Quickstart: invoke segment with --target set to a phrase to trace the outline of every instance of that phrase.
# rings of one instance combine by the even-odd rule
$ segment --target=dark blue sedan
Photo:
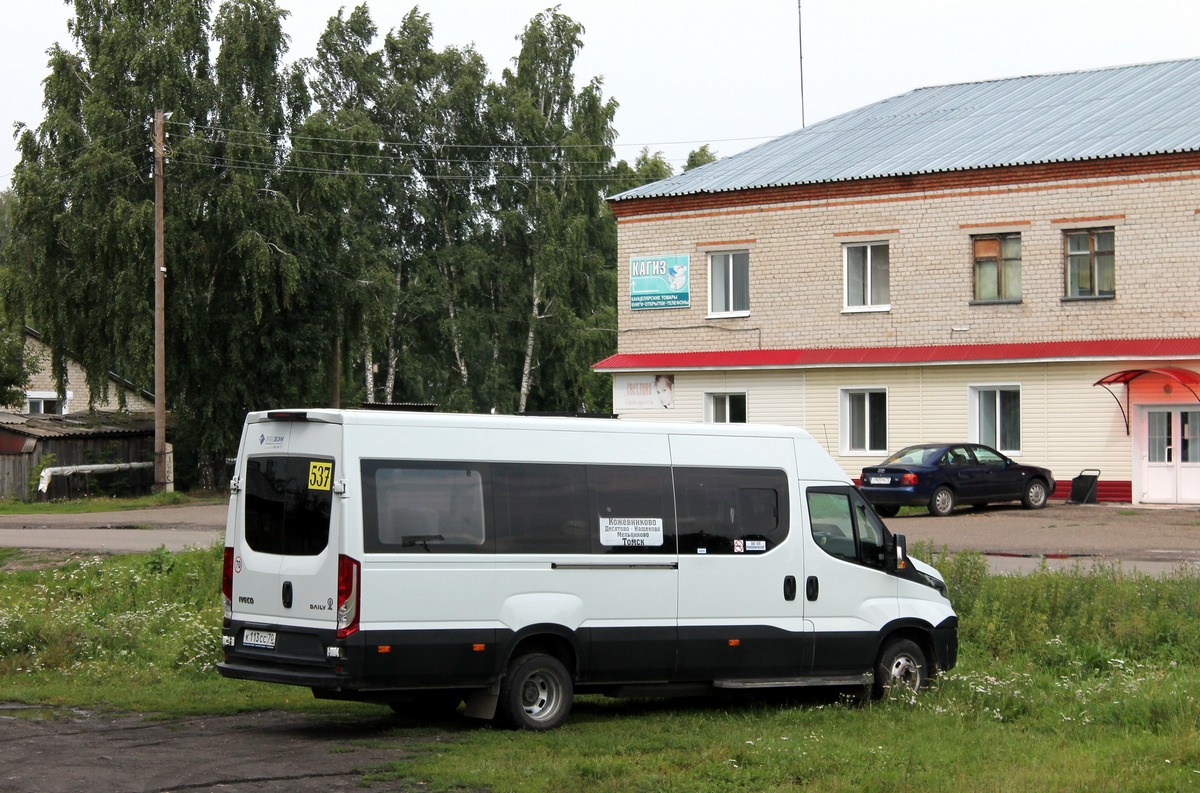
[[[859,489],[880,516],[893,517],[901,506],[926,506],[931,514],[937,516],[948,516],[958,504],[984,505],[989,503],[1020,500],[1026,509],[1042,508],[1056,489],[1056,483],[1049,469],[1018,463],[990,447],[971,443],[943,443],[910,446],[895,453],[879,464],[863,468]]]

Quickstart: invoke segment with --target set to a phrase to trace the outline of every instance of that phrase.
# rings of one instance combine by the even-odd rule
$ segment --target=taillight
[[[234,555],[234,549],[231,547],[225,547],[224,552],[222,578],[222,594],[224,613],[224,617],[227,621],[232,618],[233,569]]]
[[[359,627],[360,575],[360,562],[350,557],[339,554],[338,562],[337,638],[344,639],[356,632]]]
[[[902,475],[901,484],[906,485],[916,485],[918,480],[916,473],[907,472]]]

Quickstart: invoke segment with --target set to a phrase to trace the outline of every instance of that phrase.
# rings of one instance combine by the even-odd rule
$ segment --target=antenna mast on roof
[[[797,0],[798,22],[799,59],[800,71],[800,94],[801,128],[806,127],[805,120],[804,84],[803,69],[802,19],[802,0]]]

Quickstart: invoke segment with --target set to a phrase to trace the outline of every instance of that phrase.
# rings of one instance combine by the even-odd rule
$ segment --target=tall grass
[[[919,697],[900,696],[863,706],[831,697],[791,694],[696,701],[619,701],[582,696],[566,726],[550,734],[509,733],[462,720],[434,723],[400,716],[371,740],[406,741],[395,766],[375,771],[372,778],[435,790],[549,791],[584,787],[593,791],[851,790],[991,791],[1028,790],[1151,791],[1200,789],[1200,576],[1187,569],[1156,578],[1103,565],[1014,576],[990,576],[983,556],[915,550],[944,571],[960,617],[960,664]],[[220,656],[219,548],[92,559],[58,569],[0,574],[0,699],[177,713],[224,712],[252,708],[340,709],[379,716],[379,709],[313,701],[306,689],[222,680],[213,669]]]

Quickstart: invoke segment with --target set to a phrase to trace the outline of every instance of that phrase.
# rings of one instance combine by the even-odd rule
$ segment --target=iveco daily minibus
[[[575,692],[652,696],[732,689],[815,685],[870,686],[877,694],[896,682],[915,688],[957,661],[957,619],[938,571],[907,556],[903,537],[891,534],[829,455],[802,429],[764,425],[658,424],[599,419],[295,409],[251,413],[246,419],[231,487],[223,576],[223,676],[310,687],[316,696],[379,702],[402,708],[466,706],[466,714],[529,729],[550,729],[566,719]]]

